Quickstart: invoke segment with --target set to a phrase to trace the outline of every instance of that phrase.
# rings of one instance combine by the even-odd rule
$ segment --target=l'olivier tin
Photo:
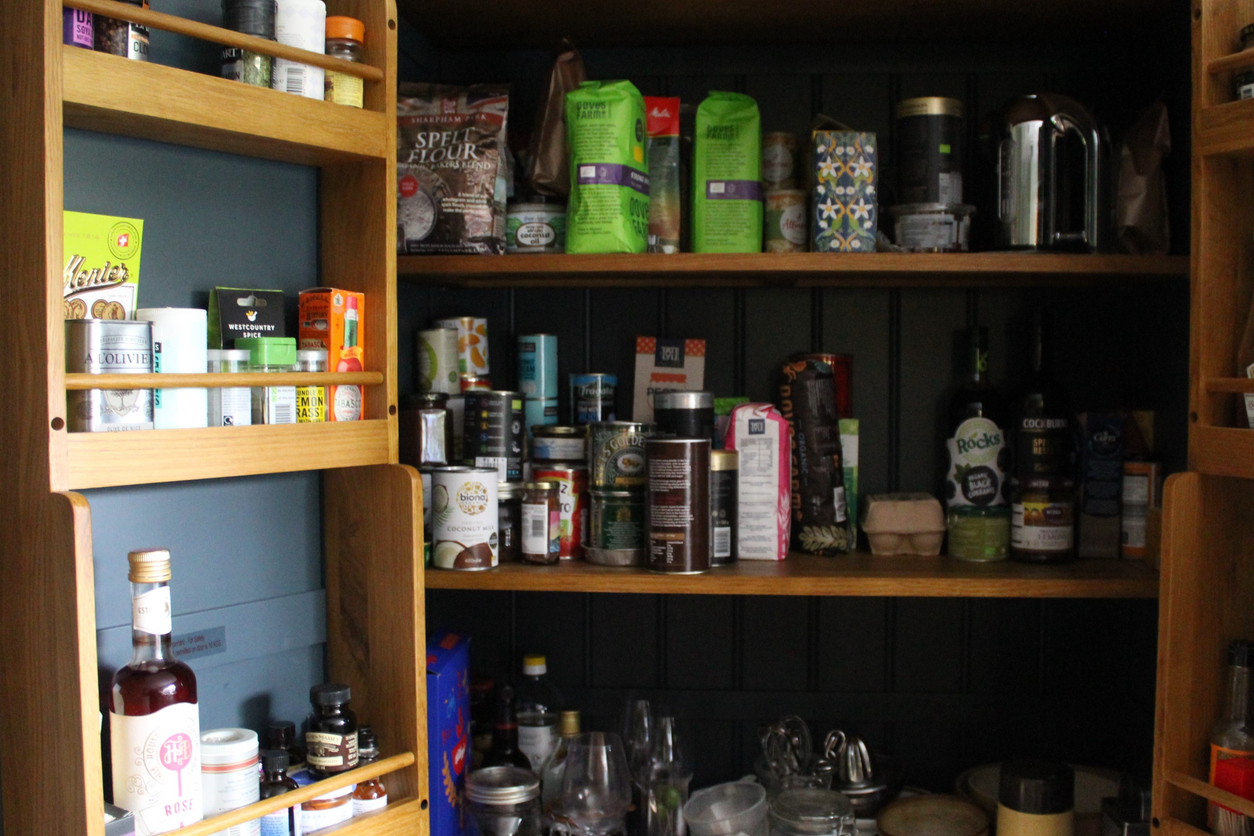
[[[534,462],[532,469],[533,480],[557,483],[559,490],[560,520],[560,560],[581,559],[584,555],[585,534],[588,529],[589,500],[588,493],[589,474],[587,466],[578,462]]]
[[[65,320],[65,350],[66,372],[78,373],[144,374],[153,372],[152,323],[145,321],[89,319]],[[67,429],[72,432],[98,432],[154,429],[153,391],[149,389],[115,390],[93,389],[67,392]]]
[[[470,467],[441,467],[432,469],[432,562],[435,567],[460,570],[480,570],[493,568],[498,565],[499,553],[498,524],[498,472],[496,468]]]
[[[590,469],[590,487],[600,490],[627,489],[643,489],[646,481],[645,461],[645,440],[656,433],[656,425],[652,423],[606,421],[590,423],[588,431],[588,453],[587,458]]]

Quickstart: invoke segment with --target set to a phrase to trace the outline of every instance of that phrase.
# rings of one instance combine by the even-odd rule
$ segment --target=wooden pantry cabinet
[[[363,65],[330,64],[365,79],[365,109],[338,106],[162,65],[136,62],[61,44],[62,4],[53,0],[2,4],[0,22],[11,38],[0,122],[0,162],[7,195],[0,205],[7,249],[0,278],[8,304],[0,332],[13,349],[5,378],[14,403],[0,418],[5,485],[0,553],[0,632],[5,644],[0,673],[3,826],[8,834],[103,834],[103,791],[92,552],[92,508],[76,490],[321,469],[327,640],[326,676],[351,684],[358,718],[375,726],[386,745],[382,761],[333,780],[340,785],[386,773],[392,802],[382,813],[343,826],[344,834],[425,833],[427,782],[421,496],[416,471],[397,464],[395,245],[395,153],[396,11],[390,0],[328,0],[328,12],[362,19],[370,36]],[[321,282],[366,293],[366,370],[353,375],[319,374],[317,383],[361,383],[368,397],[362,422],[71,435],[65,431],[66,391],[94,383],[64,372],[62,305],[63,126],[318,167]],[[210,26],[106,0],[82,0],[70,6],[197,38],[322,62],[328,60]],[[309,788],[180,830],[187,836],[200,836],[310,797],[321,790]],[[227,383],[211,375],[179,380],[160,378],[160,387]],[[157,376],[135,382],[154,388]]]

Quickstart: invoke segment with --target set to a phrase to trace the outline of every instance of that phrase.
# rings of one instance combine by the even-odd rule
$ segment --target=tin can
[[[590,563],[609,566],[644,566],[644,493],[640,491],[592,491],[590,495],[591,508],[588,543],[585,558]]]
[[[586,424],[596,421],[614,421],[616,416],[614,404],[617,381],[616,375],[600,373],[570,374],[572,424]]]
[[[518,375],[518,389],[529,399],[556,399],[558,395],[558,343],[556,335],[546,334],[520,335],[517,340]]]
[[[885,208],[887,214],[894,218],[894,238],[897,245],[909,252],[968,252],[971,217],[976,211],[975,206],[960,204],[902,204]]]
[[[439,392],[449,394],[460,392],[459,367],[458,332],[455,328],[436,328],[417,331],[416,346],[417,385],[420,392]]]
[[[897,107],[898,199],[900,203],[928,203],[961,204],[963,196],[963,158],[964,108],[961,100],[942,97],[922,97],[901,101]]]
[[[646,564],[651,571],[681,574],[692,574],[707,571],[711,564],[710,438],[652,438],[646,441],[647,477],[645,506]]]
[[[568,462],[538,463],[532,465],[532,480],[556,483],[559,489],[560,519],[560,560],[578,559],[584,556],[585,535],[588,529],[589,499],[589,470],[583,463]]]
[[[423,521],[423,540],[425,547],[425,565],[430,565],[430,545],[432,538],[431,501],[432,487],[432,467],[426,467],[419,470],[422,487]]]
[[[404,396],[399,414],[399,459],[401,463],[420,468],[430,466],[444,466],[452,463],[453,441],[452,413],[448,406],[449,396],[443,393],[432,392],[423,394]]]
[[[793,356],[794,360],[820,361],[831,367],[833,379],[834,393],[838,418],[852,418],[852,374],[853,356],[845,354],[825,353],[801,353]]]
[[[533,432],[532,449],[532,458],[534,462],[570,461],[585,462],[587,455],[587,426],[573,426],[545,425],[536,427]]]
[[[590,487],[599,490],[611,490],[629,488],[643,489],[646,480],[645,457],[645,440],[656,432],[656,425],[651,423],[615,422],[594,422],[588,426],[587,458],[590,471]]]
[[[500,481],[518,482],[522,480],[523,436],[523,396],[516,391],[470,391],[466,395],[463,436],[463,463],[469,466],[496,468]]]
[[[565,252],[566,208],[564,204],[531,202],[511,204],[507,211],[505,245],[507,253],[561,253]]]
[[[671,390],[656,393],[654,397],[654,417],[659,433],[682,437],[709,438],[713,444],[715,423],[714,410],[714,397],[712,392]]]
[[[769,132],[762,136],[762,179],[767,189],[776,189],[791,190],[796,188],[795,163],[798,147],[796,135],[790,132]]]
[[[459,389],[463,394],[468,392],[475,391],[492,390],[492,383],[490,379],[484,376],[474,374],[464,373],[459,376]]]
[[[432,469],[432,564],[438,568],[464,570],[484,570],[497,566],[499,557],[498,479],[496,469],[475,467],[441,467]]]
[[[65,321],[65,353],[66,371],[72,373],[148,374],[153,372],[152,322],[127,320],[76,319]],[[154,429],[154,410],[153,391],[149,389],[117,390],[68,390],[66,425],[70,432],[100,432]]]
[[[764,252],[805,252],[807,248],[808,229],[806,208],[808,193],[803,190],[788,189],[768,190],[765,194],[764,219]]]
[[[467,316],[434,319],[432,325],[437,328],[454,329],[458,332],[458,344],[459,372],[466,374],[487,375],[490,370],[489,364],[487,319]]]
[[[713,450],[711,454],[710,464],[711,530],[712,539],[711,554],[711,566],[728,565],[737,562],[738,482],[739,453],[733,450]]]

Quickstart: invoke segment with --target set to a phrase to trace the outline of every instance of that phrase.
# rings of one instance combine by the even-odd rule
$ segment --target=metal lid
[[[556,339],[556,335],[542,332],[540,333],[530,333],[517,336],[518,341],[540,338],[552,338]],[[551,208],[553,204],[539,204],[547,208]],[[515,204],[521,206],[526,204]]]
[[[498,501],[507,501],[521,498],[524,491],[524,484],[516,482],[498,482]]]
[[[713,450],[711,454],[710,466],[712,471],[737,471],[739,455],[737,451],[731,450]]]
[[[713,409],[714,397],[712,392],[700,391],[665,391],[654,394],[654,410],[663,409]]]
[[[539,480],[525,483],[524,488],[529,491],[532,490],[551,490],[558,486],[556,482]]]
[[[547,438],[582,438],[586,436],[586,426],[546,425],[537,425],[533,427],[533,436],[538,438],[542,437]]]
[[[589,493],[593,500],[605,500],[614,499],[619,500],[626,499],[636,501],[643,504],[645,496],[644,490],[635,491],[631,490],[610,490],[592,489]]]
[[[162,548],[153,548],[132,551],[128,553],[128,560],[129,566],[128,579],[134,583],[156,583],[169,581],[172,577],[169,550]]]
[[[500,471],[494,468],[463,466],[438,466],[430,468],[431,472],[440,473],[466,473],[489,474],[496,474]]]
[[[310,702],[316,706],[329,706],[347,703],[351,698],[351,691],[350,686],[340,683],[324,683],[311,687],[310,692]]]
[[[297,354],[298,360],[319,360],[326,361],[328,357],[328,351],[325,349],[298,349]]]
[[[540,781],[531,771],[515,767],[498,766],[485,768],[469,773],[465,782],[465,793],[468,800],[476,803],[492,805],[518,804],[536,799],[539,795]]]
[[[648,433],[656,431],[657,425],[651,422],[609,421],[596,421],[589,422],[588,426],[594,429],[612,431],[628,431],[633,432]]]
[[[847,798],[840,793],[829,789],[806,788],[802,789],[787,790],[779,794],[771,804],[769,816],[773,823],[781,824],[792,833],[819,835],[851,832],[854,819],[852,807]]]
[[[897,106],[897,118],[900,119],[917,116],[952,116],[963,119],[964,114],[964,106],[961,100],[944,97],[919,97],[903,100]]]
[[[1004,762],[1001,769],[998,800],[1000,805],[1022,813],[1040,815],[1049,815],[1071,811],[1074,807],[1075,774],[1071,766],[1058,762],[1031,760],[1016,760]]]
[[[401,397],[401,408],[407,410],[412,409],[435,408],[447,408],[449,397],[448,393],[430,392],[426,393],[410,393]]]

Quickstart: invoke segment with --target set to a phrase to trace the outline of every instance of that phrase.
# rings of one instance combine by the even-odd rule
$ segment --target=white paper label
[[[713,556],[716,558],[730,558],[731,554],[731,530],[730,526],[715,526],[713,530]]]
[[[132,598],[133,627],[137,631],[155,635],[166,635],[172,631],[170,590],[168,586],[160,586]]]
[[[518,729],[519,740],[518,745],[519,750],[527,755],[532,765],[532,771],[539,773],[555,747],[558,736],[556,725],[540,726],[523,725],[520,721]]]
[[[500,482],[506,482],[508,474],[508,459],[504,457],[489,457],[481,456],[474,459],[474,466],[481,468],[492,468],[498,471]]]
[[[193,703],[177,703],[149,715],[135,717],[123,716],[110,712],[110,726],[114,804],[135,814],[136,836],[151,836],[186,826],[202,820],[202,796],[198,706]]]
[[[523,503],[522,508],[522,550],[524,554],[535,555],[547,555],[549,550],[548,513],[548,506],[536,503]]]
[[[1146,547],[1146,517],[1138,515],[1125,514],[1121,521],[1121,539],[1123,547],[1142,549]]]
[[[1147,506],[1149,502],[1149,476],[1138,474],[1129,474],[1125,473],[1123,477],[1122,502],[1124,506],[1137,505]]]
[[[736,427],[736,449],[739,455],[738,496],[738,553],[740,558],[755,558],[778,559],[779,539],[777,511],[781,481],[781,464],[778,453],[781,444],[779,424],[770,420],[763,420],[761,433],[755,434],[747,430],[748,421],[744,422],[746,427]]]
[[[375,799],[358,799],[354,798],[352,801],[352,808],[353,816],[356,817],[377,810],[384,808],[387,804],[388,800],[386,795]]]
[[[299,831],[302,836],[324,828],[350,820],[353,815],[353,809],[351,801],[338,806],[319,810],[312,810],[308,809],[302,810]]]
[[[298,808],[289,808],[264,816],[260,821],[260,836],[299,836],[299,829],[294,827],[294,814],[299,812]]]
[[[266,387],[265,409],[264,422],[268,424],[291,424],[296,423],[296,387],[292,386]]]
[[[847,521],[847,505],[846,500],[845,489],[843,485],[833,488],[834,515],[836,523],[843,523]]]

